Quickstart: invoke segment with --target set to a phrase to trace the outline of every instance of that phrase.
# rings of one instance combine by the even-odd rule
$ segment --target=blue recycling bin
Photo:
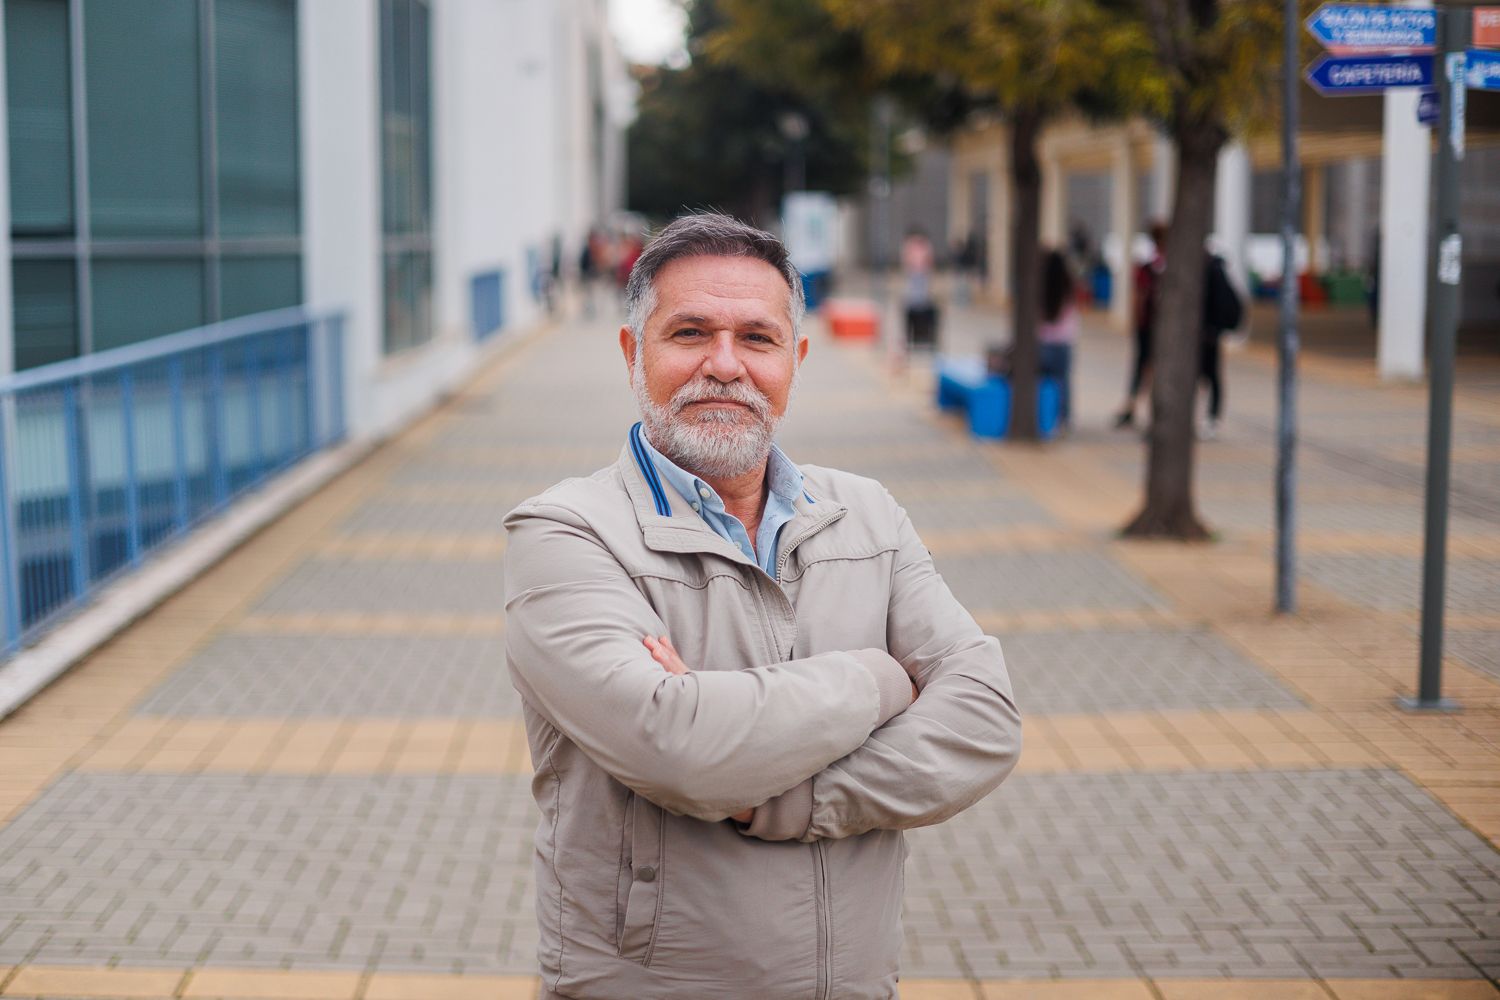
[[[978,437],[1000,439],[1006,437],[1011,406],[1011,392],[1008,380],[1005,376],[990,376],[983,385],[973,391],[969,400],[969,420],[971,433]],[[1057,379],[1041,378],[1038,387],[1038,415],[1040,432],[1043,438],[1050,438],[1056,430],[1059,414],[1060,393]]]

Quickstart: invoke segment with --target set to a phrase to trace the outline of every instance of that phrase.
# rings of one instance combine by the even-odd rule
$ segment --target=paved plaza
[[[1004,646],[1027,727],[1018,773],[955,821],[909,835],[902,996],[906,1000],[1189,1000],[1195,998],[1398,1000],[1500,998],[1500,376],[1467,373],[1457,401],[1446,687],[1462,713],[1413,716],[1393,707],[1416,679],[1425,397],[1421,387],[1377,386],[1361,361],[1313,356],[1303,368],[1300,485],[1301,613],[1270,615],[1275,374],[1267,351],[1254,344],[1230,354],[1227,423],[1199,449],[1200,506],[1217,539],[1206,545],[1122,542],[1114,535],[1138,501],[1144,449],[1138,435],[1108,428],[1124,382],[1128,345],[1095,318],[1079,350],[1075,433],[1042,448],[978,443],[930,404],[930,361],[832,341],[815,321],[812,352],[780,441],[795,460],[877,476],[906,507],[953,590]],[[455,398],[379,449],[121,635],[0,726],[0,998],[223,998],[227,1000],[517,1000],[535,995],[530,772],[518,701],[504,670],[503,513],[530,494],[613,461],[634,415],[612,327],[573,320],[510,345]],[[1000,336],[994,314],[951,309],[944,347],[969,352]]]

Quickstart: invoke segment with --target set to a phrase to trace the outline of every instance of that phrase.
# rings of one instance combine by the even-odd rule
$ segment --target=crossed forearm
[[[687,675],[691,670],[685,663],[667,635],[655,636],[648,635],[643,638],[643,643],[655,661],[667,672],[674,675]],[[754,806],[732,816],[729,818],[741,824],[751,822],[754,815]],[[916,683],[911,681],[911,701],[915,702],[919,695]]]

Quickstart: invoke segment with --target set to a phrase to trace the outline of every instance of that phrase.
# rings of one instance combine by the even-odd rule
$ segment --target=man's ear
[[[620,328],[619,335],[619,342],[625,362],[628,374],[633,374],[636,351],[636,339],[631,329],[627,324]]]
[[[797,362],[799,366],[804,361],[809,349],[810,341],[808,337],[804,335],[799,338],[795,349]]]

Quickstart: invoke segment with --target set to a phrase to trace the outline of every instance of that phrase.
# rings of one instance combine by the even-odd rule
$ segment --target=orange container
[[[878,309],[874,303],[862,300],[836,299],[827,302],[823,308],[823,315],[833,336],[840,339],[859,340],[874,340],[878,335],[880,318]]]

